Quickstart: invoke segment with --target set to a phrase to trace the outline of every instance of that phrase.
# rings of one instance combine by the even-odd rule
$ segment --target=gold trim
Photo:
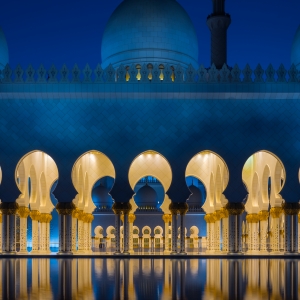
[[[35,221],[39,221],[41,214],[38,210],[32,210],[30,213],[30,215],[31,219]]]
[[[19,208],[17,213],[20,217],[21,218],[26,218],[30,215],[30,211],[28,207],[22,207],[24,206],[20,207]]]
[[[272,207],[270,211],[270,216],[271,214],[272,218],[279,218],[282,212],[283,211],[281,207]]]

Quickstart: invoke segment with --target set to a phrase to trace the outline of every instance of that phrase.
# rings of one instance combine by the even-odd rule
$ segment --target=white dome
[[[9,62],[8,48],[5,36],[1,28],[0,29],[0,70],[4,69],[4,68]]]
[[[187,13],[176,0],[124,0],[115,10],[107,23],[102,40],[102,65],[104,69],[111,63],[115,68],[121,64],[130,65],[133,63],[139,64],[148,63],[167,64],[176,65],[181,64],[186,67],[191,63],[194,67],[198,67],[198,42],[195,29]]]

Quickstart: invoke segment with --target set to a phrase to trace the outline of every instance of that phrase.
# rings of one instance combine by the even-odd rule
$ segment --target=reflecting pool
[[[298,273],[300,262],[296,259],[154,259],[129,259],[117,258],[113,259],[59,258],[48,259],[44,258],[21,258],[17,259],[0,259],[0,273],[0,291],[1,299],[131,299],[188,299],[290,299],[298,299],[299,292],[298,287]]]

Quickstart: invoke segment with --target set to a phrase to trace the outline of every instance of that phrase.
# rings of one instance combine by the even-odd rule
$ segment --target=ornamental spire
[[[207,25],[211,32],[211,64],[215,64],[217,69],[221,69],[225,63],[227,65],[227,30],[231,22],[231,18],[229,14],[225,13],[225,0],[212,0],[213,6],[213,13],[207,17]]]

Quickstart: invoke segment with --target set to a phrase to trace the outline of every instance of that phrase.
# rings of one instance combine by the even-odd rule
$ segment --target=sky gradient
[[[10,63],[13,68],[18,64],[25,68],[31,63],[36,69],[41,63],[48,69],[52,63],[59,68],[65,63],[71,69],[76,62],[82,69],[87,62],[93,69],[101,60],[101,41],[106,22],[113,11],[122,0],[103,1],[99,0],[29,0],[25,1],[15,0],[10,0],[3,3],[0,12],[0,24],[6,36],[10,54]],[[300,5],[300,0],[226,0],[226,11],[231,14],[232,22],[228,32],[228,63],[232,66],[236,63],[243,68],[248,62],[253,69],[259,62],[265,69],[271,62],[276,69],[282,62],[286,67],[290,67],[290,54],[293,38],[300,21],[299,17]],[[210,62],[210,33],[206,25],[206,17],[212,10],[211,0],[177,0],[186,9],[194,24],[198,35],[199,45],[199,63],[208,66]]]

